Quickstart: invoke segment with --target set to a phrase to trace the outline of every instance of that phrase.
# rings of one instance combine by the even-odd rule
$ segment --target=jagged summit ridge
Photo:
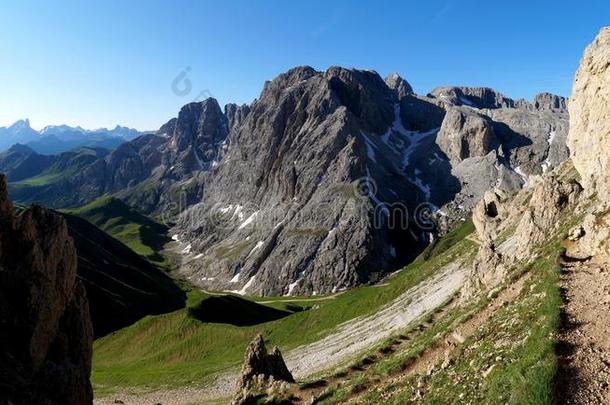
[[[490,89],[463,89],[459,94],[473,100],[467,108],[452,104],[435,97],[417,96],[398,75],[383,80],[376,72],[332,67],[321,73],[310,67],[297,67],[266,83],[260,97],[252,104],[245,120],[228,135],[229,151],[207,179],[203,201],[185,214],[177,227],[180,240],[189,248],[182,267],[194,282],[212,283],[215,288],[266,295],[332,292],[371,280],[379,270],[395,267],[428,241],[428,236],[409,218],[410,227],[401,233],[375,223],[375,209],[382,204],[401,204],[413,212],[420,203],[431,203],[432,210],[454,203],[453,218],[464,216],[479,195],[495,184],[513,192],[527,181],[526,176],[562,160],[550,158],[551,134],[556,129],[560,139],[565,139],[565,118],[561,111],[547,118],[548,127],[529,124],[542,120],[541,113],[532,108],[515,108],[515,103]],[[354,186],[361,178],[374,183],[375,194],[353,199]],[[214,209],[229,218],[228,225],[219,230],[206,221],[191,219],[215,217]],[[510,128],[525,122],[518,130],[521,142]],[[487,104],[475,106],[476,98]],[[538,162],[531,162],[531,155],[538,156]],[[531,167],[519,167],[528,162]]]

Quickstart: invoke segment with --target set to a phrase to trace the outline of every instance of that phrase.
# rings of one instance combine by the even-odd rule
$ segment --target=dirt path
[[[440,270],[433,276],[404,293],[393,302],[376,313],[367,317],[357,318],[342,325],[336,332],[314,343],[299,347],[286,353],[285,358],[288,367],[298,380],[299,379],[340,364],[364,350],[405,329],[414,321],[438,307],[448,300],[462,287],[465,277],[464,272],[457,263],[451,263]],[[235,385],[238,373],[231,373],[219,377],[215,383],[208,388],[158,391],[150,393],[125,391],[107,398],[96,400],[95,404],[113,404],[115,399],[119,399],[122,403],[135,405],[160,403],[164,405],[202,403],[216,399],[230,396]]]
[[[559,330],[557,351],[559,358],[559,371],[556,381],[556,395],[558,404],[610,404],[610,272],[598,265],[573,261],[564,261],[561,284],[563,301],[562,312],[562,323]]]

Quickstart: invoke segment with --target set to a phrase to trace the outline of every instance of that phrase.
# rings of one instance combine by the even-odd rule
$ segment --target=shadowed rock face
[[[250,107],[244,104],[240,106],[230,103],[225,106],[225,115],[227,119],[228,123],[229,129],[230,130],[241,125],[247,116],[250,111]]]
[[[76,252],[63,218],[40,207],[34,206],[17,216],[7,196],[7,188],[4,176],[0,176],[0,402],[47,404],[86,404],[92,402],[92,391],[89,379],[91,367],[92,343],[92,331],[86,294],[83,285],[76,280],[77,259]]]

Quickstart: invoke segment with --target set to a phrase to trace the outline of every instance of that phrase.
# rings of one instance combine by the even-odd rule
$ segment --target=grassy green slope
[[[169,266],[168,259],[159,253],[165,244],[172,240],[167,236],[168,228],[164,225],[156,222],[132,209],[120,200],[109,196],[105,196],[79,208],[66,210],[70,214],[78,216],[87,220],[125,244],[134,251],[156,264],[165,267]]]
[[[60,154],[55,163],[38,174],[32,177],[13,183],[14,186],[25,187],[29,186],[32,187],[43,186],[57,182],[71,177],[78,173],[84,168],[97,159],[105,155],[108,151],[98,148],[90,148],[84,147]]]
[[[184,307],[186,295],[169,275],[122,243],[83,218],[63,213],[68,225],[68,230],[75,243],[78,256],[78,277],[84,282],[89,301],[95,336],[101,336],[129,325],[147,315],[167,313]]]
[[[473,229],[469,221],[447,237],[453,238],[438,255],[430,254],[427,261],[422,257],[378,286],[363,286],[330,297],[262,299],[256,301],[281,309],[298,307],[311,309],[294,313],[281,319],[253,326],[240,327],[226,324],[204,323],[192,318],[186,309],[163,315],[147,317],[134,325],[95,341],[92,380],[98,394],[130,386],[174,386],[203,384],[215,374],[239,365],[242,359],[244,349],[256,333],[262,332],[271,343],[279,345],[284,350],[315,341],[332,332],[339,324],[356,317],[372,313],[395,298],[409,288],[429,277],[444,265],[463,255],[472,255],[475,250],[475,243],[464,237]],[[189,294],[188,307],[196,306],[209,295],[193,289]]]

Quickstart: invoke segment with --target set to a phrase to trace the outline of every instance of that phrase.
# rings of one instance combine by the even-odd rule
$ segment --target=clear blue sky
[[[610,24],[610,1],[470,1],[466,0],[370,1],[215,1],[26,1],[0,3],[0,127],[21,118],[30,118],[34,127],[64,123],[92,128],[121,124],[143,129],[155,129],[177,113],[180,107],[202,92],[211,94],[223,104],[227,102],[249,103],[258,96],[265,81],[295,65],[310,65],[321,70],[333,65],[373,69],[384,75],[396,71],[408,80],[418,93],[426,93],[439,84],[480,85],[494,87],[512,97],[530,98],[538,92],[547,91],[569,95],[573,75],[584,48],[594,37],[601,26]],[[172,80],[188,67],[192,90],[188,95],[177,95],[172,89]]]

